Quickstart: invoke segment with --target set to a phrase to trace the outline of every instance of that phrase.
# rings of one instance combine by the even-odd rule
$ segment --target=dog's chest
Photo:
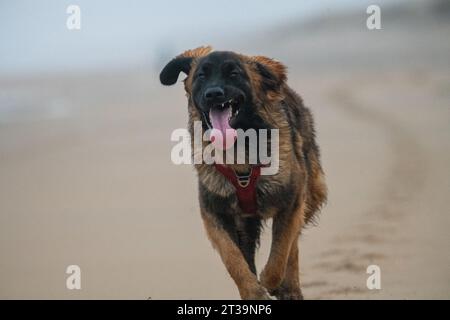
[[[270,218],[285,206],[286,200],[284,199],[289,192],[288,188],[279,180],[277,176],[261,176],[257,179],[251,178],[251,174],[246,178],[242,176],[235,179],[235,180],[227,178],[227,174],[208,170],[208,172],[203,171],[199,172],[199,180],[200,180],[203,204],[210,211],[220,214],[226,214],[237,215],[243,217],[258,217],[264,219]]]

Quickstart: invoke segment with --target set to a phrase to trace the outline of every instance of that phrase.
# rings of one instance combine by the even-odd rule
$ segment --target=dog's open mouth
[[[240,108],[240,98],[232,98],[225,102],[219,104],[215,104],[210,108],[209,112],[204,112],[204,117],[208,127],[212,130],[211,137],[211,141],[218,147],[222,147],[226,149],[231,146],[234,142],[237,135],[236,130],[232,127],[230,123],[238,116]]]
[[[210,108],[209,112],[203,112],[206,124],[211,129],[217,129],[221,131],[225,131],[227,129],[232,129],[230,122],[239,114],[240,106],[240,98],[232,98],[225,102],[219,104],[215,104]]]

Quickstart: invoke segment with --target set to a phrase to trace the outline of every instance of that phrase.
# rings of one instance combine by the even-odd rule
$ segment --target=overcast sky
[[[108,67],[120,65],[124,66],[137,63],[149,63],[160,55],[175,52],[184,46],[202,44],[202,40],[210,41],[216,37],[238,36],[242,30],[256,30],[290,21],[305,20],[313,16],[324,12],[331,13],[351,9],[363,9],[375,1],[357,0],[288,0],[284,1],[238,0],[219,1],[203,0],[190,1],[104,0],[0,0],[0,73],[33,72],[47,70],[54,70],[58,71]],[[72,4],[80,5],[81,11],[81,31],[69,31],[66,27],[67,14],[65,9]],[[381,3],[386,1],[380,0],[374,2]]]

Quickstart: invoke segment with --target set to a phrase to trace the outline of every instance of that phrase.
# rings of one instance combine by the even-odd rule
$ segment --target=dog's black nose
[[[206,102],[213,102],[219,100],[219,101],[223,99],[225,95],[224,91],[222,88],[218,87],[213,87],[206,89],[206,90],[204,94]]]

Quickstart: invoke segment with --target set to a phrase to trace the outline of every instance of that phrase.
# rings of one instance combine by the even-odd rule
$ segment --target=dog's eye
[[[207,77],[206,76],[205,73],[199,73],[197,76],[198,79],[203,80]]]

